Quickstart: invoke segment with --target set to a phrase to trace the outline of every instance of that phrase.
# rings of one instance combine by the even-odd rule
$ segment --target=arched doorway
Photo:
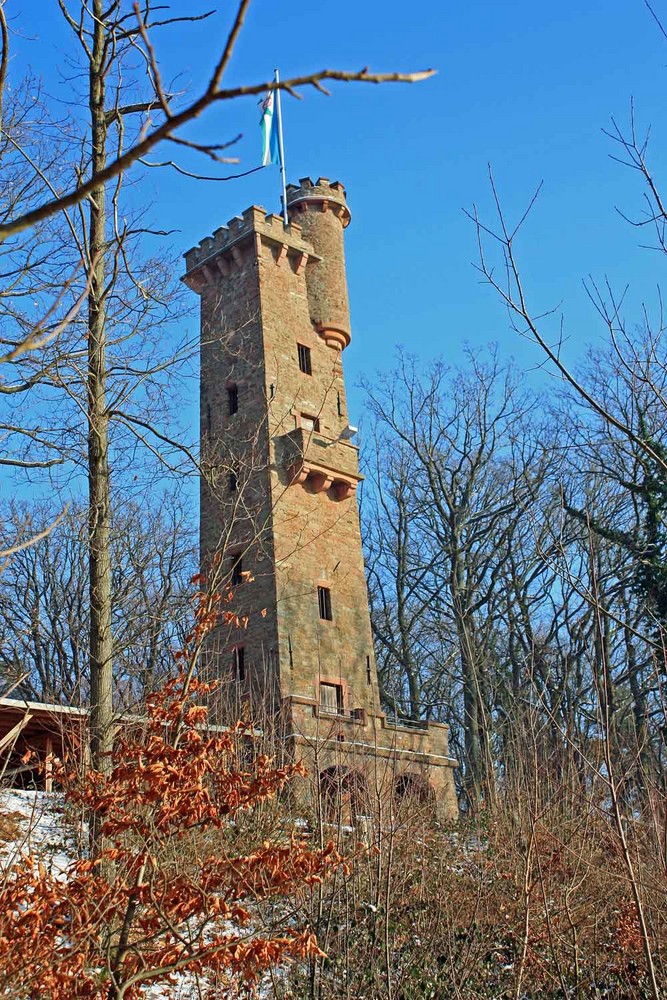
[[[344,766],[332,766],[322,771],[319,779],[323,818],[325,822],[352,826],[356,824],[358,817],[368,814],[368,796],[366,782],[361,772]]]

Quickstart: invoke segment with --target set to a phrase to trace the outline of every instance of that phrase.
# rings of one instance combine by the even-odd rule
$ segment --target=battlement
[[[346,191],[342,183],[338,181],[331,182],[328,178],[320,177],[314,182],[310,177],[300,178],[298,185],[287,185],[287,197],[288,209],[302,210],[315,203],[325,203],[332,206],[337,206],[343,226],[347,227],[352,216],[346,202]]]
[[[184,254],[187,272],[194,270],[212,258],[224,252],[255,233],[303,252],[312,253],[312,250],[303,238],[301,226],[293,221],[285,228],[281,215],[267,213],[263,207],[254,205],[244,211],[241,216],[234,217],[227,224],[216,229],[213,234],[202,239],[197,247],[193,247]]]

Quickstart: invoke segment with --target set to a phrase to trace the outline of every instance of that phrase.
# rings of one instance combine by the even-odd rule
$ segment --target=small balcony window
[[[306,431],[311,431],[320,432],[320,422],[318,417],[305,414],[301,414],[300,421],[302,429]]]
[[[342,685],[326,683],[320,683],[320,707],[322,711],[333,714],[341,714],[343,711],[343,692]]]

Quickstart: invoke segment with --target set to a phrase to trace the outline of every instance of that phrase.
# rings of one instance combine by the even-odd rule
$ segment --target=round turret
[[[338,182],[331,183],[325,178],[319,178],[315,183],[309,178],[302,178],[298,185],[287,186],[287,205],[290,219],[301,226],[303,236],[312,246],[319,260],[310,258],[306,270],[307,293],[311,319],[327,344],[333,348],[340,350],[350,342],[350,318],[345,267],[343,230],[349,224],[350,216],[344,187]]]

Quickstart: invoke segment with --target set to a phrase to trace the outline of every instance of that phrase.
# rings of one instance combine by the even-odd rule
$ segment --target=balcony
[[[354,494],[357,485],[363,478],[358,471],[358,448],[347,440],[327,437],[320,432],[299,427],[292,431],[275,439],[277,463],[285,468],[289,485],[301,484],[307,492],[316,494],[326,491],[333,500],[342,500]]]
[[[385,728],[398,728],[425,732],[429,730],[429,723],[425,720],[420,720],[393,714],[385,714]]]
[[[336,705],[329,707],[322,705],[317,699],[301,695],[288,695],[285,699],[285,705],[289,707],[290,714],[297,731],[312,737],[319,735],[326,738],[326,734],[333,731],[339,734],[346,732],[356,732],[367,727],[371,719],[363,707],[351,708]]]
[[[365,723],[365,712],[363,708],[348,709],[331,707],[320,704],[316,708],[316,714],[322,718],[332,718],[341,721],[353,722],[363,724]]]

